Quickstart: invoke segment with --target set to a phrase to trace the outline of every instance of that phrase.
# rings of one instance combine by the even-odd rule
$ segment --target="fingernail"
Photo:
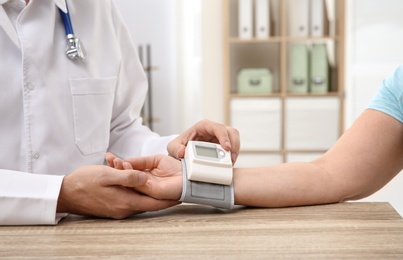
[[[123,162],[123,164],[122,164],[124,169],[127,170],[129,170],[130,169],[127,162]]]
[[[236,161],[237,157],[237,156],[234,152],[233,154],[232,152],[231,157],[233,163]]]
[[[225,145],[229,147],[229,149],[231,149],[231,145],[230,142],[226,141],[228,142],[225,142]]]

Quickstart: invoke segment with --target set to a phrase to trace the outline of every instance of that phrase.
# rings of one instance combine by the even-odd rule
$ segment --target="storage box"
[[[243,94],[268,94],[273,92],[273,79],[272,74],[269,69],[262,68],[260,69],[243,69],[239,72],[237,82],[237,87],[238,93]]]

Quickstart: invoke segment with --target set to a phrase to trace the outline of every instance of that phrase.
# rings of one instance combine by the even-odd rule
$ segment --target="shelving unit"
[[[323,37],[293,37],[288,34],[288,8],[292,0],[270,0],[272,21],[271,34],[267,39],[242,39],[238,37],[238,0],[223,0],[224,20],[224,55],[225,113],[226,123],[238,129],[241,136],[241,154],[238,161],[238,167],[249,167],[274,164],[290,161],[304,161],[309,160],[323,153],[334,143],[344,130],[344,79],[345,33],[344,29],[345,13],[345,0],[335,0],[335,16],[336,30],[332,36],[327,31]],[[288,75],[290,67],[289,60],[289,46],[295,43],[303,43],[309,46],[319,43],[331,44],[334,48],[334,57],[336,64],[329,69],[330,85],[328,92],[323,94],[309,93],[299,94],[289,92]],[[273,92],[269,94],[243,94],[237,93],[237,74],[243,68],[269,68],[273,77]]]

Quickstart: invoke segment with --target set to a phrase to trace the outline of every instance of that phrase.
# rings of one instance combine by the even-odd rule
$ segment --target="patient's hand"
[[[172,157],[164,155],[154,155],[152,156],[131,158],[125,159],[122,165],[125,170],[133,169],[146,172],[148,175],[148,181],[142,186],[137,186],[135,189],[154,198],[158,199],[179,200],[182,193],[182,165],[180,161]]]

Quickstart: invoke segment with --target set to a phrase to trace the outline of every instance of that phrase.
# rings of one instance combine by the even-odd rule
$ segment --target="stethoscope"
[[[77,59],[83,62],[87,61],[86,60],[85,50],[83,45],[81,42],[74,34],[73,28],[66,0],[66,8],[67,12],[66,13],[59,9],[61,16],[65,29],[67,40],[68,47],[66,51],[66,53],[67,57],[71,60],[77,60]]]

